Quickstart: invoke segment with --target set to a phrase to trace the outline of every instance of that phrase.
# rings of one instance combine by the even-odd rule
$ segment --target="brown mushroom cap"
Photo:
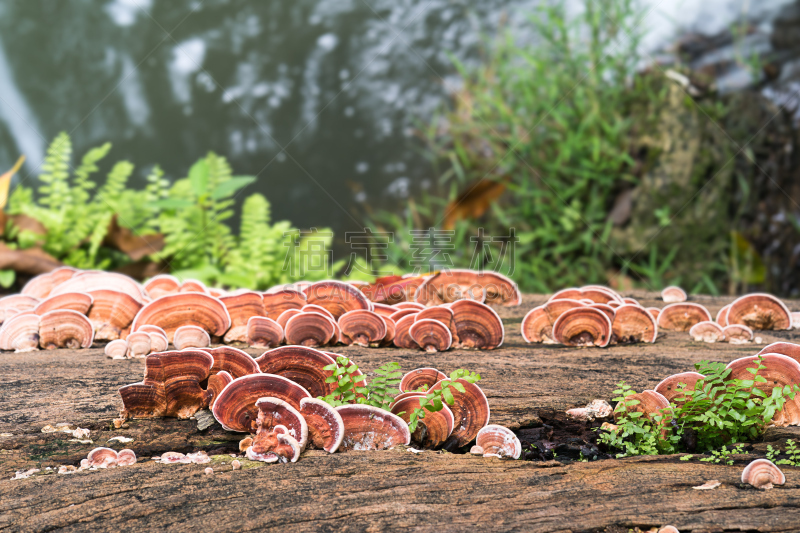
[[[143,303],[145,299],[144,289],[137,281],[123,274],[100,271],[86,271],[77,273],[72,277],[53,288],[49,295],[50,297],[68,292],[86,292],[90,293],[95,290],[102,289],[108,289],[122,292],[127,294],[138,302]]]
[[[333,453],[339,448],[344,437],[345,430],[343,421],[337,410],[322,400],[308,397],[300,401],[300,412],[307,422],[310,442],[317,448]]]
[[[412,435],[412,439],[427,448],[434,448],[444,443],[452,433],[454,426],[454,414],[445,404],[440,411],[433,412],[425,410],[424,417],[419,420],[416,431]],[[420,401],[423,395],[405,397],[392,403],[391,411],[408,423],[414,410],[420,408]]]
[[[260,373],[259,367],[255,360],[248,354],[241,350],[227,346],[221,346],[213,349],[207,348],[203,350],[212,355],[214,362],[209,373],[213,375],[225,370],[235,379],[246,375]]]
[[[426,310],[426,306],[416,302],[401,302],[388,307],[390,307],[395,311],[402,309],[410,309],[418,311]]]
[[[167,337],[171,342],[176,329],[182,326],[192,325],[200,327],[215,336],[222,336],[230,326],[231,321],[226,308],[220,300],[205,294],[192,292],[166,295],[145,305],[134,318],[131,328],[135,332],[141,325],[148,324],[157,325],[165,331]]]
[[[776,485],[781,485],[785,484],[785,476],[777,466],[767,459],[761,458],[753,461],[746,466],[742,473],[741,480],[745,483],[760,489],[769,489]]]
[[[408,445],[411,437],[407,423],[402,419],[389,411],[368,405],[360,404],[344,405],[336,408],[343,421],[345,432],[340,448],[344,450],[383,450],[399,444]]]
[[[369,310],[358,309],[358,310],[349,311],[340,316],[338,322],[342,334],[353,341],[352,343],[365,347],[379,342],[386,336],[386,325],[381,316],[374,312]]]
[[[108,343],[104,349],[104,354],[108,357],[114,359],[125,359],[128,349],[127,345],[127,341],[122,339],[118,339]]]
[[[449,328],[443,323],[433,319],[419,319],[415,316],[415,321],[409,329],[409,334],[414,341],[426,352],[439,352],[448,350],[452,343],[452,335]]]
[[[454,428],[449,440],[455,443],[457,447],[463,447],[474,439],[480,430],[488,424],[490,416],[490,411],[488,401],[484,393],[476,384],[470,383],[461,378],[455,381],[463,386],[466,392],[462,393],[452,387],[448,388],[454,397],[454,405],[447,405],[453,413],[455,421]],[[440,381],[432,387],[432,390],[441,388],[444,382]]]
[[[458,344],[453,347],[472,349],[488,350],[500,347],[504,340],[504,329],[502,321],[497,313],[490,306],[471,300],[460,300],[450,305],[450,308],[453,312],[453,322],[457,332]]]
[[[247,375],[236,379],[228,385],[216,399],[212,411],[215,417],[226,430],[240,432],[254,432],[256,428],[257,410],[255,404],[258,399],[264,397],[275,397],[285,401],[295,409],[299,409],[302,398],[310,397],[308,391],[296,383],[282,376],[264,373]]]
[[[389,318],[397,309],[393,306],[389,305],[380,303],[372,303],[373,311],[380,315]]]
[[[248,321],[251,317],[256,316],[262,317],[266,316],[262,295],[259,293],[248,291],[233,295],[220,297],[219,299],[227,309],[231,319],[231,328],[226,332],[223,340],[227,343],[236,341],[241,342],[247,342]]]
[[[792,320],[791,313],[784,303],[773,295],[764,293],[752,293],[739,298],[732,303],[727,315],[727,325],[738,324],[743,324],[755,330],[787,330],[792,328]]]
[[[31,312],[16,315],[4,322],[0,328],[0,350],[14,350],[18,352],[37,350],[39,345],[39,331],[40,317]]]
[[[262,397],[257,400],[255,404],[258,410],[257,423],[259,430],[271,430],[277,426],[281,425],[286,427],[289,435],[299,443],[301,451],[305,448],[308,441],[308,426],[302,414],[296,409],[286,402],[278,398],[272,397]]]
[[[415,313],[413,313],[402,317],[398,320],[396,320],[395,331],[395,336],[393,340],[393,343],[396,347],[410,349],[415,349],[419,347],[411,336],[409,331],[415,320]]]
[[[331,280],[313,283],[303,291],[306,296],[308,304],[314,304],[323,307],[331,313],[336,320],[349,311],[360,309],[370,310],[371,306],[369,301],[363,292],[349,284],[342,282]]]
[[[326,383],[327,378],[334,374],[330,371],[323,368],[336,363],[335,359],[326,353],[309,347],[296,345],[279,347],[265,352],[255,360],[262,373],[282,376],[300,385],[314,397],[325,396],[335,391],[337,383]]]
[[[434,368],[426,367],[428,368],[418,368],[407,373],[402,377],[399,385],[399,389],[404,392],[409,391],[416,391],[425,386],[428,391],[438,382],[448,377],[445,374]]]
[[[320,346],[324,345],[333,339],[336,332],[336,327],[334,322],[328,317],[320,313],[314,312],[303,312],[292,317],[288,320],[284,329],[285,343],[293,345],[302,345],[310,347]]]
[[[42,315],[50,311],[58,309],[67,309],[76,311],[84,315],[87,314],[93,302],[92,296],[87,293],[63,293],[63,294],[47,298],[39,303],[33,310],[35,314]]]
[[[144,381],[121,387],[118,391],[122,399],[124,409],[122,413],[123,417],[138,418],[144,418],[164,416],[167,408],[164,386],[164,380],[163,363],[157,355],[147,356]]]
[[[595,346],[604,347],[608,345],[611,339],[612,331],[612,325],[607,315],[601,311],[590,307],[578,307],[564,312],[555,322],[553,328],[553,336],[559,343],[569,346]]]
[[[161,274],[153,277],[146,282],[143,287],[146,292],[152,299],[156,299],[167,294],[171,294],[179,292],[180,286],[180,281],[172,275],[166,274]]]
[[[394,321],[390,318],[382,315],[380,315],[385,325],[386,329],[386,333],[384,337],[380,342],[380,346],[392,346],[396,331],[396,325]]]
[[[705,376],[696,372],[686,372],[675,374],[664,379],[656,386],[654,390],[666,398],[669,402],[676,403],[683,403],[685,399],[683,391],[691,391],[695,390],[695,386],[698,381],[705,379]],[[682,383],[686,386],[681,389],[678,385]]]
[[[179,350],[190,348],[205,348],[210,346],[210,337],[206,331],[202,327],[191,325],[186,325],[176,329],[173,336],[173,345]]]
[[[691,327],[699,322],[710,321],[711,317],[709,312],[704,306],[694,303],[685,302],[679,303],[669,304],[662,309],[657,321],[658,327],[665,330],[680,331],[688,331]]]
[[[130,358],[143,358],[150,354],[152,350],[152,340],[149,333],[145,332],[135,332],[127,336],[125,340],[128,349],[126,355]]]
[[[552,338],[552,324],[546,311],[544,306],[539,306],[534,308],[524,316],[521,326],[521,333],[525,341],[529,343],[539,343],[548,341],[555,342]]]
[[[757,355],[760,355],[770,353],[774,353],[784,355],[791,358],[800,363],[800,345],[786,342],[777,342],[768,345],[761,350]]]
[[[261,348],[270,348],[279,346],[283,340],[284,336],[283,328],[274,320],[270,318],[261,316],[253,316],[248,320],[246,328],[246,341],[248,345]]]
[[[446,325],[451,333],[453,342],[457,342],[457,333],[453,317],[453,311],[448,307],[438,306],[436,307],[430,307],[426,308],[415,315],[415,321],[426,319],[434,319]]]
[[[272,292],[267,292],[262,295],[262,301],[265,315],[274,319],[280,316],[284,312],[288,310],[299,310],[307,303],[305,294],[297,290],[291,289],[283,289]]]
[[[657,321],[659,316],[661,312],[661,309],[656,307],[647,307],[646,309],[656,320]]]
[[[302,311],[298,309],[287,309],[280,314],[276,320],[276,321],[281,327],[285,332],[286,324],[290,318],[297,315],[302,313]]]
[[[703,321],[697,323],[690,328],[689,333],[693,340],[709,343],[721,342],[725,340],[725,335],[721,326],[716,321]]]
[[[208,288],[202,281],[195,279],[185,279],[181,284],[178,291],[179,293],[192,292],[197,293],[208,294],[209,292]]]
[[[654,343],[658,334],[658,330],[656,319],[644,308],[640,306],[631,304],[624,304],[616,308],[614,317],[612,323],[612,331],[618,343],[634,343],[641,342]]]
[[[404,392],[399,394],[394,397],[392,402],[389,406],[390,411],[394,406],[395,404],[406,398],[415,397],[421,398],[426,396],[426,393],[417,391],[410,391],[408,392]]]
[[[398,310],[391,315],[390,314],[390,318],[396,323],[401,319],[406,316],[412,316],[417,314],[421,311],[411,308],[402,309]]]
[[[212,408],[215,401],[228,384],[232,382],[234,378],[226,371],[220,371],[209,376],[207,382],[207,391],[212,394],[208,402]]]
[[[490,424],[481,429],[476,437],[476,445],[483,448],[484,456],[488,454],[493,455],[498,455],[502,457],[509,457],[513,459],[519,459],[522,451],[521,443],[515,434],[507,428],[499,425]]]
[[[685,291],[681,288],[677,286],[669,286],[661,291],[661,295],[664,302],[668,304],[671,303],[679,303],[687,301],[687,295]]]
[[[744,344],[753,340],[753,332],[749,327],[742,324],[733,324],[722,328],[722,334],[727,342],[734,344]]]
[[[103,447],[99,447],[90,451],[87,457],[89,466],[95,468],[103,468],[101,469],[117,466],[118,455],[116,451],[112,449]]]
[[[45,349],[67,348],[74,349],[91,347],[93,340],[93,328],[86,316],[76,311],[65,309],[58,309],[48,312],[41,316],[39,326],[39,342],[41,347]]]
[[[0,298],[0,323],[11,318],[12,317],[21,312],[34,310],[40,303],[39,299],[29,296],[18,294],[13,294],[11,295]]]
[[[21,294],[41,299],[48,297],[53,288],[74,276],[79,271],[74,268],[65,266],[55,269],[50,272],[38,275],[34,277],[25,284],[21,290]]]
[[[565,299],[551,299],[542,306],[547,316],[551,326],[555,323],[558,318],[566,311],[577,308],[587,307],[587,304],[579,300]]]
[[[87,315],[95,330],[97,340],[114,340],[121,337],[122,331],[131,325],[136,315],[144,305],[125,292],[108,289],[89,290],[88,294],[93,298],[93,303]]]
[[[515,306],[521,304],[521,294],[516,283],[506,276],[492,271],[481,271],[462,269],[448,269],[427,278],[417,289],[415,299],[419,303],[434,305],[444,302],[452,302],[464,298],[476,300],[496,305]]]
[[[723,327],[727,326],[727,315],[730,308],[732,304],[728,304],[723,307],[718,311],[716,316],[715,321]]]
[[[601,311],[606,314],[613,323],[616,313],[615,308],[607,304],[591,303],[586,306],[591,307]],[[632,304],[623,304],[626,305],[634,305]]]
[[[271,430],[259,430],[253,440],[252,445],[246,451],[246,457],[251,460],[256,461],[261,461],[270,463],[279,461],[284,462],[296,462],[299,457],[302,450],[300,444],[292,437],[288,433],[285,427],[279,425]]]
[[[150,338],[150,348],[151,352],[162,352],[168,350],[168,341],[166,335],[160,333],[148,331],[143,331],[135,332],[136,333],[146,333]]]
[[[336,322],[336,319],[332,313],[323,307],[315,304],[307,304],[302,307],[301,312],[315,312],[326,316],[335,322]]]
[[[117,466],[122,467],[126,466],[130,466],[136,463],[137,459],[136,455],[134,451],[130,449],[124,449],[117,452]]]
[[[666,427],[671,419],[672,413],[669,402],[663,395],[653,390],[643,390],[643,391],[626,397],[626,401],[638,401],[638,404],[630,406],[625,406],[623,402],[619,402],[614,411],[615,420],[619,420],[623,412],[630,414],[638,412],[642,413],[645,418],[652,421],[656,415],[660,415],[664,417],[659,424],[662,426],[662,435],[666,435],[667,431]]]
[[[772,393],[773,388],[789,386],[800,384],[800,363],[789,357],[778,354],[764,354],[760,356],[765,368],[758,371],[758,375],[765,378],[767,382],[755,382],[752,386],[759,389],[769,397]],[[794,399],[787,399],[781,411],[777,412],[771,422],[779,427],[800,424],[800,395],[796,395]],[[748,369],[758,367],[758,356],[748,356],[730,362],[726,368],[732,370],[727,379],[753,380],[754,376]]]
[[[588,299],[595,303],[600,303],[607,304],[611,301],[615,300],[623,303],[622,298],[610,289],[599,286],[588,286],[580,288],[570,288],[559,291],[552,295],[548,301],[559,299],[566,299],[575,300]]]
[[[188,418],[192,416],[200,409],[208,407],[211,395],[202,389],[201,385],[208,377],[214,361],[210,354],[202,350],[170,351],[148,356],[146,363],[154,356],[160,360],[164,378],[164,390],[166,398],[166,409],[165,416],[171,416],[179,418]]]

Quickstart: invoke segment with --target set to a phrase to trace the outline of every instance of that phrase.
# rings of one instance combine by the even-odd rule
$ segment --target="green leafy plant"
[[[774,463],[778,465],[786,465],[800,467],[800,448],[795,441],[791,439],[787,439],[786,444],[786,449],[782,453],[779,448],[775,448],[771,445],[767,445],[767,458]],[[786,456],[786,458],[782,459],[777,458],[782,454]]]
[[[729,379],[731,371],[722,363],[703,361],[695,365],[698,372],[706,377],[696,382],[694,389],[680,388],[679,401],[671,403],[668,413],[661,413],[649,419],[640,413],[628,411],[637,400],[628,398],[635,393],[631,388],[623,383],[614,391],[622,407],[618,407],[618,429],[601,433],[599,440],[610,447],[621,451],[619,456],[667,453],[675,453],[684,451],[686,439],[693,442],[691,451],[710,453],[721,460],[731,453],[740,453],[727,450],[726,446],[756,439],[762,435],[768,423],[783,407],[786,401],[793,399],[800,390],[798,386],[774,387],[769,395],[753,385],[757,383],[765,383],[767,379],[758,373],[766,367],[758,356],[753,367],[746,369],[754,376],[748,380]]]
[[[725,446],[718,450],[711,450],[709,457],[700,458],[700,461],[707,462],[713,462],[718,464],[723,463],[729,465],[729,466],[734,464],[734,460],[731,456],[745,453],[745,444],[736,444],[729,449]]]
[[[480,374],[463,369],[458,369],[450,374],[449,379],[442,380],[438,388],[428,391],[419,388],[419,392],[426,392],[425,397],[420,399],[420,407],[414,409],[410,415],[409,422],[409,428],[412,433],[416,430],[420,421],[424,419],[426,412],[437,412],[442,410],[445,403],[448,405],[454,405],[454,398],[451,388],[461,393],[465,392],[464,385],[456,381],[462,379],[470,383],[475,383],[481,379]]]

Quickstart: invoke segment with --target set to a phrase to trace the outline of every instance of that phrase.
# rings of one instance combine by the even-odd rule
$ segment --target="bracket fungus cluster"
[[[564,289],[554,294],[544,305],[536,307],[526,314],[522,321],[521,332],[526,342],[533,343],[560,344],[568,346],[592,346],[605,347],[611,344],[625,344],[643,342],[650,343],[655,342],[658,334],[658,325],[652,313],[632,299],[625,299],[610,288],[592,285],[579,288]]]
[[[776,485],[782,485],[786,482],[784,473],[773,463],[767,459],[755,459],[745,467],[742,473],[741,478],[742,483],[750,485],[758,489],[765,490],[771,489]]]

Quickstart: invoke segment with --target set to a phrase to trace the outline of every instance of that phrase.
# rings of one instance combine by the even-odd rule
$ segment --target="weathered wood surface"
[[[746,457],[732,467],[662,458],[611,460],[567,465],[490,459],[431,452],[416,454],[403,451],[333,454],[308,451],[298,463],[231,471],[230,465],[214,464],[216,474],[208,476],[199,465],[161,465],[148,460],[129,468],[65,475],[47,474],[46,467],[77,463],[94,446],[105,445],[111,436],[131,436],[134,442],[112,448],[132,447],[142,459],[170,450],[227,453],[235,451],[239,436],[215,426],[201,433],[193,420],[132,421],[123,429],[111,429],[121,405],[116,388],[142,379],[143,361],[108,361],[100,349],[0,355],[0,527],[9,531],[78,530],[187,530],[206,527],[227,531],[262,529],[373,531],[404,529],[461,531],[477,523],[499,530],[565,531],[616,531],[615,527],[651,527],[671,523],[683,531],[800,531],[800,469],[786,468],[787,485],[764,493],[736,486]],[[545,297],[526,296],[522,307],[501,310],[508,334],[502,348],[492,352],[455,351],[433,355],[408,350],[340,349],[367,371],[393,359],[406,370],[429,365],[448,372],[460,367],[478,371],[491,406],[492,422],[518,428],[537,425],[540,414],[582,405],[595,398],[608,398],[617,381],[624,379],[637,389],[652,387],[666,375],[691,369],[701,359],[725,361],[756,353],[760,346],[694,343],[686,333],[663,333],[654,345],[619,346],[606,349],[579,349],[526,345],[518,333],[522,315]],[[41,433],[42,426],[63,422],[91,429],[92,444],[70,443],[71,435]],[[800,338],[792,331],[760,334],[763,343]],[[44,470],[28,479],[9,481],[16,471],[36,467]],[[690,488],[710,479],[722,480],[723,486],[710,492]],[[714,313],[729,299],[696,298]],[[652,298],[642,298],[644,305],[664,306]],[[800,309],[798,302],[788,303],[793,310]]]

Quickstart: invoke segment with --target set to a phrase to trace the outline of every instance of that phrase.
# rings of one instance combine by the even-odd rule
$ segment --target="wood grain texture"
[[[122,406],[116,388],[141,379],[144,365],[142,360],[122,361],[105,359],[101,349],[0,354],[0,531],[78,530],[83,531],[195,530],[200,527],[226,531],[271,530],[311,531],[470,530],[477,524],[499,531],[613,531],[673,524],[682,531],[800,531],[800,469],[786,468],[787,485],[763,493],[738,486],[738,480],[747,457],[738,458],[734,467],[679,461],[674,457],[628,459],[569,464],[511,461],[432,452],[416,454],[403,450],[328,454],[308,450],[296,464],[260,466],[232,472],[227,455],[215,457],[215,475],[204,475],[205,465],[162,465],[146,459],[169,450],[186,452],[201,449],[218,454],[234,452],[242,435],[223,431],[217,424],[201,433],[193,420],[137,420],[118,430],[110,425]],[[695,344],[686,333],[662,333],[655,344],[584,349],[525,344],[518,332],[522,315],[545,297],[526,295],[522,307],[501,310],[507,333],[503,348],[490,352],[453,351],[435,354],[397,349],[336,348],[368,371],[388,361],[399,361],[404,371],[431,365],[447,373],[461,367],[480,372],[491,409],[491,422],[518,429],[538,424],[540,412],[560,411],[610,396],[615,384],[623,379],[637,389],[650,388],[669,374],[689,370],[701,359],[727,361],[759,351],[755,345]],[[132,467],[67,475],[47,474],[45,468],[78,463],[93,447],[106,445],[109,438],[120,435],[135,439],[131,444],[110,443],[116,449],[131,447],[143,461]],[[63,422],[91,429],[92,444],[72,443],[68,434],[40,433],[43,426]],[[780,339],[797,341],[800,335],[789,331],[760,334],[766,344]],[[44,470],[28,479],[9,481],[16,471],[34,467]],[[713,491],[695,491],[691,487],[712,479],[724,484]],[[713,314],[730,299],[699,299]],[[641,301],[646,305],[664,305],[649,297]],[[795,435],[790,429],[775,438]],[[800,308],[796,302],[788,302],[793,311]]]

